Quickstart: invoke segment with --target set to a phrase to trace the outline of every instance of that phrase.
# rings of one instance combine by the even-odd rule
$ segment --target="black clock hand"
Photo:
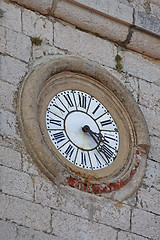
[[[102,140],[102,134],[100,133],[101,134],[93,132],[88,125],[86,125],[82,128],[83,132],[88,132],[90,135],[98,145],[99,145]]]

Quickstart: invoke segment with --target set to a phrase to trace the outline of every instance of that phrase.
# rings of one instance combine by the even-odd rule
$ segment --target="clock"
[[[41,136],[52,154],[57,161],[55,167],[57,167],[60,163],[71,176],[77,177],[83,181],[95,184],[101,180],[106,181],[110,178],[124,174],[124,165],[129,168],[131,164],[130,159],[133,155],[134,150],[132,146],[135,144],[134,131],[129,118],[125,111],[124,107],[113,93],[106,88],[99,82],[94,79],[87,77],[82,74],[68,72],[64,72],[55,75],[48,80],[39,94],[38,99],[38,122],[41,132]]]
[[[116,124],[108,110],[104,107],[102,103],[88,93],[77,90],[66,90],[57,94],[57,95],[52,98],[47,108],[46,115],[46,127],[50,138],[53,144],[66,160],[78,167],[90,170],[96,170],[104,168],[112,164],[116,157],[118,152],[119,146],[119,136]]]
[[[32,159],[43,173],[57,186],[68,185],[83,191],[93,193],[113,193],[107,196],[117,200],[122,200],[130,195],[136,190],[140,183],[144,173],[147,155],[149,148],[149,136],[146,123],[142,113],[136,102],[129,91],[125,88],[121,82],[110,74],[105,68],[96,63],[84,59],[71,56],[47,56],[37,61],[24,79],[19,89],[17,104],[17,112],[18,128],[26,148]]]

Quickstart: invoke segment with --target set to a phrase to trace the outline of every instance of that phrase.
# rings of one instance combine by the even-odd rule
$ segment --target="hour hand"
[[[90,135],[98,145],[100,144],[102,136],[101,135],[101,134],[93,132],[88,125],[84,125],[86,126],[82,127],[83,132],[88,132]]]

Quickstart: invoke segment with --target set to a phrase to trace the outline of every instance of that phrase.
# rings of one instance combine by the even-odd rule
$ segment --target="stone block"
[[[50,182],[46,180],[36,177],[34,183],[35,181],[35,198],[37,203],[40,203],[45,206],[49,206],[60,211],[64,211],[72,215],[74,215],[93,221],[99,222],[102,224],[111,225],[109,226],[120,228],[125,230],[129,229],[130,207],[126,205],[119,205],[112,201],[108,200],[104,197],[99,197],[95,195],[91,195],[87,193],[82,192],[76,189],[73,189],[67,186],[62,188],[62,186],[58,188]]]
[[[116,17],[117,18],[120,20],[124,21],[131,24],[133,23],[133,15],[132,17],[133,12],[133,8],[116,0],[112,1],[113,0],[101,0],[99,1],[95,0],[89,1],[91,0],[86,0],[85,2],[82,0],[75,0],[75,2],[82,4],[95,10],[97,10],[104,14],[106,14],[114,18]]]
[[[59,240],[59,238],[51,234],[49,234],[39,231],[33,230],[32,228],[28,228],[20,226],[18,226],[17,229],[17,236],[16,240]]]
[[[138,80],[137,78],[126,73],[123,73],[123,68],[120,72],[116,70],[112,69],[108,67],[107,70],[114,76],[131,92],[133,97],[134,97],[137,102],[138,100],[138,88],[139,88],[138,84]]]
[[[113,67],[115,66],[115,61],[114,59],[117,53],[116,48],[114,44],[106,40],[104,40],[91,34],[83,32],[72,27],[67,25],[66,26],[61,23],[57,22],[56,21],[55,26],[54,43],[56,47],[70,51],[70,52],[81,56],[97,62],[101,64]]]
[[[135,11],[135,25],[139,27],[139,28],[146,29],[144,30],[149,31],[155,34],[160,35],[160,18],[157,17],[150,14],[148,14],[145,12],[139,11]]]
[[[18,226],[17,224],[8,222],[1,220],[0,221],[0,238],[3,240],[45,240],[59,240],[59,238],[53,235],[34,230],[31,228],[24,227],[22,226]]]
[[[160,214],[160,200],[159,202],[160,196],[160,191],[155,190],[157,189],[151,188],[145,188],[141,187],[141,188],[138,192],[137,196],[138,200],[137,207],[142,209],[156,214]],[[160,186],[160,183],[159,184]]]
[[[160,3],[159,1],[159,7],[157,2],[157,4],[151,3],[150,4],[151,13],[157,17],[159,17],[160,15]]]
[[[160,164],[154,161],[148,160],[147,162],[146,171],[145,175],[143,179],[143,183],[149,187],[153,187],[158,190],[160,191],[160,179],[159,175],[160,169]]]
[[[8,194],[22,198],[28,200],[33,200],[33,196],[34,192],[32,179],[31,178],[27,173],[20,172],[16,170],[1,166],[0,165],[1,179],[1,188],[2,192]]]
[[[7,110],[11,111],[15,111],[15,107],[13,106],[14,96],[15,93],[17,89],[16,86],[6,82],[0,80],[0,87],[1,85],[0,92],[0,107]]]
[[[94,214],[93,217],[95,220],[104,224],[106,224],[113,227],[122,229],[123,230],[129,230],[130,226],[130,207],[127,205],[123,204],[119,204],[115,202],[113,202],[104,198],[99,201],[97,200],[95,203],[91,204],[92,209],[90,209],[90,211],[92,210]]]
[[[28,62],[30,57],[31,51],[31,39],[23,34],[13,31],[10,29],[6,29],[5,40],[6,41],[5,52],[11,56],[17,58],[26,62]]]
[[[64,239],[68,239],[85,240],[83,239],[92,240],[103,239],[112,240],[116,240],[116,238],[117,232],[113,229],[110,227],[95,222],[89,221],[85,219],[66,213],[59,211],[54,211],[53,214],[52,221],[53,233],[61,239],[66,238]]]
[[[0,51],[1,53],[5,53],[6,39],[5,38],[6,32],[6,28],[2,26],[0,28]]]
[[[26,64],[20,61],[8,56],[2,56],[1,54],[0,59],[1,68],[0,77],[1,79],[16,85],[20,82],[26,73],[28,69]]]
[[[160,138],[155,136],[151,136],[150,139],[150,145],[151,143],[149,154],[149,158],[156,161],[160,163],[160,146],[159,148],[160,144]]]
[[[158,86],[154,84],[152,84],[146,81],[140,80],[139,83],[139,103],[144,106],[153,110],[160,110],[160,86]]]
[[[1,26],[3,26],[19,32],[21,32],[21,8],[19,6],[8,3],[4,1],[1,1],[0,3],[0,7],[4,12],[4,14],[2,18],[1,19]]]
[[[13,113],[6,111],[5,111],[1,109],[0,112],[0,120],[1,134],[10,138],[15,138],[19,140],[20,139],[16,131],[16,117]]]
[[[39,170],[35,164],[33,162],[31,158],[28,154],[22,154],[22,167],[23,171],[33,175],[39,175],[38,169]]]
[[[157,5],[160,5],[160,4],[159,0],[148,0],[149,3],[153,3]]]
[[[37,37],[46,42],[52,45],[53,43],[53,27],[52,22],[47,19],[47,18],[32,11],[25,9],[24,10],[22,15],[23,23],[23,33],[31,37]]]
[[[160,232],[160,227],[159,229],[160,223],[160,216],[158,216],[154,214],[140,210],[141,209],[134,209],[133,212],[132,220],[132,224],[131,231],[134,233],[136,233],[145,237],[151,238],[151,239],[155,240],[159,240]]]
[[[9,223],[2,220],[0,220],[0,239],[5,240],[17,240],[17,228],[15,224]]]
[[[159,85],[160,81],[160,70],[159,65],[153,62],[146,58],[145,58],[141,55],[134,52],[128,51],[119,51],[120,56],[121,54],[122,60],[123,72],[125,72],[132,75],[137,77]]]
[[[50,232],[51,230],[50,222],[51,220],[51,214],[50,209],[46,207],[42,207],[40,204],[36,204],[25,200],[14,197],[1,194],[0,203],[1,207],[0,212],[0,217],[3,219],[7,219],[16,223],[23,226],[30,227],[33,229],[43,231]]]
[[[65,54],[65,51],[59,49],[55,47],[48,44],[45,44],[43,41],[42,44],[39,46],[37,46],[33,45],[32,50],[32,56],[33,60],[37,59],[46,55],[49,55],[62,54],[62,55]]]
[[[80,217],[89,218],[89,213],[90,209],[88,207],[88,202],[89,202],[88,198],[88,194],[82,192],[78,190],[70,188],[69,186],[62,187],[62,186],[57,187],[57,186],[48,180],[44,178],[43,179],[39,177],[35,177],[34,184],[35,182],[35,199],[37,203],[41,203],[42,205],[51,207],[60,211],[64,211],[78,216]]]
[[[44,206],[49,206],[53,208],[56,208],[61,205],[60,210],[62,206],[59,200],[60,191],[58,187],[50,181],[48,179],[44,178],[43,179],[39,177],[35,177],[34,183],[35,187],[35,200],[37,203],[41,203]],[[64,208],[65,210],[65,207]]]
[[[36,177],[34,182],[35,184],[35,199],[37,203],[41,203],[42,205],[51,207],[60,211],[64,211],[70,214],[89,219],[91,218],[93,220],[94,216],[89,212],[92,212],[93,205],[91,204],[90,195],[87,194],[76,189],[72,189],[71,187],[67,186],[60,186],[58,187],[48,180],[44,178]]]
[[[149,238],[146,239],[145,237],[139,236],[135,234],[127,232],[120,231],[119,233],[118,231],[118,240],[146,240]]]
[[[127,43],[127,48],[131,49],[137,52],[139,52],[145,55],[151,56],[151,57],[159,59],[160,57],[160,40],[152,35],[149,35],[149,34],[136,29],[135,28],[132,34],[131,38],[128,44]]]
[[[160,137],[160,126],[159,121],[160,117],[160,113],[159,111],[155,111],[140,105],[139,105],[144,115],[145,119],[146,120],[150,135],[154,135],[158,137]]]
[[[5,166],[8,167],[9,167],[20,170],[21,168],[21,154],[13,149],[4,147],[2,146],[0,146],[0,164]]]
[[[10,0],[17,3],[20,5],[24,6],[29,9],[31,9],[35,11],[37,11],[43,14],[48,14],[50,11],[52,7],[52,0],[35,0],[37,1],[33,0],[35,1],[31,0]]]
[[[85,31],[90,32],[107,39],[111,40],[115,42],[122,42],[126,40],[128,33],[129,27],[126,25],[122,24],[116,20],[111,19],[107,17],[103,14],[99,14],[99,12],[95,12],[85,7],[79,6],[79,5],[69,1],[58,1],[58,2],[53,8],[53,9],[50,14],[55,17],[63,20],[66,22],[71,24]]]
[[[18,139],[16,140],[21,140],[21,139],[18,132],[17,131],[17,123],[15,114],[12,113],[8,111],[5,111],[1,109],[0,112],[0,121],[1,133],[4,137]]]

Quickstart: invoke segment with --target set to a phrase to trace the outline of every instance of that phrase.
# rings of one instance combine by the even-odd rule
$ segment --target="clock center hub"
[[[88,125],[93,132],[99,133],[99,129],[97,124],[96,123],[90,116],[83,112],[77,111],[76,111],[68,114],[65,121],[65,130],[68,137],[73,143],[75,145],[79,148],[83,149],[84,150],[89,150],[93,149],[97,147],[97,143],[92,139],[90,135],[82,130],[82,128],[86,125]]]

